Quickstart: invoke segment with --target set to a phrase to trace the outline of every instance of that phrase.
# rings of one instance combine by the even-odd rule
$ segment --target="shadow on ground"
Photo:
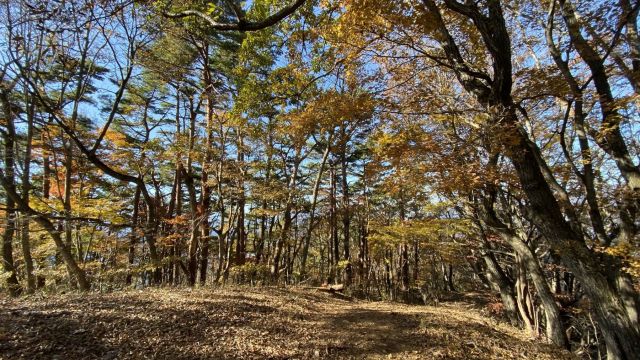
[[[0,302],[0,359],[301,359],[318,358],[337,359],[386,358],[421,359],[492,359],[515,358],[559,359],[572,357],[552,347],[530,342],[518,336],[517,330],[502,331],[486,319],[467,316],[462,308],[408,306],[395,304],[337,301],[327,295],[299,291],[236,289],[211,291],[155,290],[96,295],[55,297],[42,300],[9,300]]]

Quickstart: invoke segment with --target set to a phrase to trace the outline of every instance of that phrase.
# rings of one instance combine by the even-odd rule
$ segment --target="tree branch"
[[[260,21],[254,22],[247,22],[244,18],[243,12],[236,6],[232,6],[232,9],[238,18],[238,21],[233,23],[220,23],[210,16],[202,12],[195,10],[185,10],[177,13],[169,12],[164,12],[163,15],[169,18],[176,19],[188,17],[198,17],[206,21],[212,29],[223,31],[239,31],[243,32],[260,30],[272,26],[293,13],[304,4],[306,0],[296,0],[296,1],[270,16]],[[231,2],[225,2],[228,4]]]

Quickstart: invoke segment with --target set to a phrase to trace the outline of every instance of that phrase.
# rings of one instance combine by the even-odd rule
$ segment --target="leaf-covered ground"
[[[532,340],[523,332],[480,315],[464,303],[447,303],[436,307],[403,305],[394,303],[348,301],[335,298],[328,294],[299,289],[251,288],[235,288],[220,290],[151,290],[82,295],[76,294],[14,300],[0,298],[0,359],[309,359],[316,358],[339,359],[555,359],[572,359],[568,353]]]

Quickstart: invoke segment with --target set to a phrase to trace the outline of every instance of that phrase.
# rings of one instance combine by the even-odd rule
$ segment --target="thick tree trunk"
[[[501,124],[501,129],[492,135],[504,145],[529,202],[528,208],[535,224],[541,231],[554,253],[575,275],[593,304],[597,320],[603,331],[608,350],[615,359],[633,359],[640,351],[640,334],[630,319],[622,300],[601,270],[602,264],[586,246],[584,242],[565,220],[560,208],[541,170],[536,156],[525,133],[520,127],[512,97],[512,67],[511,44],[500,2],[494,1],[486,3],[487,16],[480,11],[477,4],[462,3],[452,0],[445,0],[446,7],[472,20],[480,33],[493,62],[493,74],[478,76],[470,72],[458,46],[446,27],[438,6],[433,0],[422,0],[426,8],[434,16],[430,19],[435,23],[441,44],[460,82],[467,91],[475,96],[479,103],[487,108],[493,116],[493,124]],[[606,140],[605,151],[611,153],[632,190],[640,187],[637,167],[630,161],[626,147],[620,137],[619,118],[616,114],[614,102],[607,99],[608,83],[599,75],[605,75],[602,62],[594,61],[579,38],[582,34],[574,28],[579,24],[571,14],[572,9],[566,0],[561,0],[564,16],[577,49],[592,71],[599,96],[604,119],[603,124],[607,129],[602,135]],[[616,266],[612,263],[606,266]]]
[[[526,145],[525,136],[520,130],[514,128],[513,133],[520,140],[518,150],[513,149],[510,156],[530,203],[531,212],[535,222],[549,242],[553,251],[560,257],[565,265],[572,271],[583,286],[585,292],[591,300],[608,347],[615,356],[620,359],[632,359],[631,354],[640,353],[640,335],[637,328],[632,323],[620,297],[601,271],[601,264],[586,246],[582,240],[578,238],[565,221],[558,205],[540,171],[539,167],[530,165],[537,162],[531,151]]]
[[[530,248],[518,238],[509,242],[512,247],[518,254],[522,262],[530,275],[544,309],[546,321],[546,335],[548,339],[559,347],[568,348],[569,346],[561,319],[560,310],[551,292],[543,272],[537,259]]]
[[[499,292],[506,314],[512,325],[518,325],[518,313],[516,301],[514,294],[514,285],[507,277],[495,258],[489,249],[484,249],[482,255],[486,268],[486,277],[495,290]]]
[[[535,314],[529,306],[530,300],[529,288],[525,268],[520,260],[519,256],[516,254],[515,268],[516,276],[516,281],[514,286],[516,291],[516,300],[521,320],[524,322],[525,327],[534,337],[538,335],[538,330],[534,318]]]
[[[544,309],[546,320],[546,332],[547,338],[555,344],[567,349],[569,345],[560,316],[560,310],[549,287],[539,262],[532,250],[515,232],[507,227],[503,222],[499,220],[491,205],[489,203],[484,212],[484,217],[483,221],[485,225],[498,233],[501,237],[516,253],[520,263],[530,276],[533,282]]]
[[[6,284],[8,291],[11,296],[18,296],[21,290],[17,277],[13,255],[13,243],[16,226],[15,199],[8,193],[16,191],[15,176],[15,142],[16,136],[14,122],[14,117],[8,95],[5,91],[2,91],[2,101],[3,111],[6,116],[6,133],[4,133],[4,170],[6,173],[3,184],[7,193],[5,215],[5,224],[2,236],[2,266],[5,272],[9,274],[6,280]]]
[[[13,255],[13,242],[15,230],[15,225],[16,221],[13,201],[7,196],[5,215],[5,224],[2,239],[2,267],[9,275],[6,280],[6,285],[10,295],[15,296],[19,295],[21,290],[17,278]],[[8,180],[8,186],[14,187],[13,181]]]

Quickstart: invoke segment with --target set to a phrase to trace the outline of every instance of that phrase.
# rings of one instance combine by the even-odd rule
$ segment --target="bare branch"
[[[274,14],[258,22],[247,22],[244,18],[243,12],[236,5],[232,6],[232,9],[238,18],[238,22],[226,23],[222,23],[217,21],[209,15],[196,10],[185,10],[177,13],[169,12],[164,12],[163,15],[169,18],[178,19],[188,17],[198,17],[206,21],[212,29],[223,31],[240,31],[244,32],[249,31],[257,31],[272,26],[293,13],[304,4],[306,0],[296,0],[295,2],[283,8]],[[231,2],[225,2],[228,4]]]

